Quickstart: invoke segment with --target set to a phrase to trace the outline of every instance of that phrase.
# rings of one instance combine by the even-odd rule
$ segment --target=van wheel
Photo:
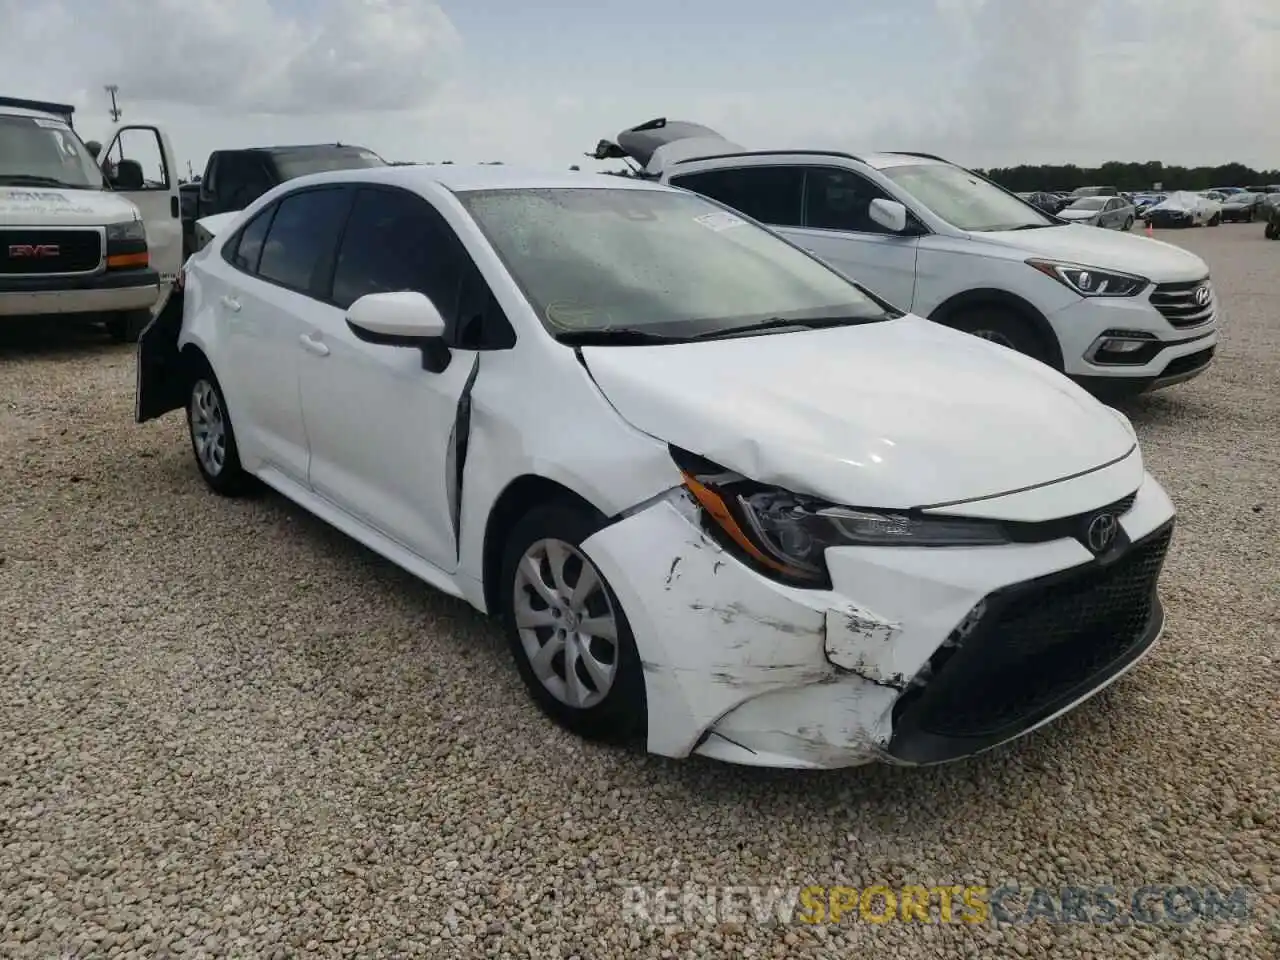
[[[506,542],[499,588],[504,629],[522,680],[543,712],[568,730],[587,739],[620,743],[644,736],[647,726],[643,671],[629,624],[618,598],[601,573],[581,549],[581,544],[599,529],[602,524],[582,508],[562,501],[537,506],[518,522]]]
[[[114,314],[107,318],[105,325],[108,333],[112,340],[118,343],[136,343],[151,320],[151,312],[147,310],[134,310]]]
[[[1011,311],[998,307],[979,307],[964,310],[945,321],[945,325],[1022,353],[1042,362],[1048,362],[1049,352],[1040,334],[1026,321]]]
[[[199,362],[193,374],[187,401],[187,418],[193,453],[200,473],[208,486],[222,496],[233,497],[242,495],[251,489],[252,479],[240,465],[235,437],[224,396],[216,378],[206,362]]]

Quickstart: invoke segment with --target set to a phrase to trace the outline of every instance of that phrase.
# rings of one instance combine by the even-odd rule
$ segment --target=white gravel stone
[[[194,470],[180,415],[140,427],[132,423],[134,357],[97,334],[0,327],[0,957],[287,957],[804,957],[1257,958],[1280,955],[1280,669],[1280,547],[1280,249],[1254,225],[1162,234],[1209,260],[1228,314],[1219,362],[1205,378],[1129,405],[1149,463],[1179,505],[1182,520],[1163,580],[1170,624],[1162,643],[1137,671],[1091,703],[1029,739],[968,762],[923,771],[873,767],[818,775],[742,770],[700,761],[678,763],[579,742],[548,724],[526,698],[495,626],[460,603],[438,595],[275,496],[233,503],[208,495]],[[656,930],[623,921],[621,889],[629,885],[987,884],[1011,880],[1030,886],[1167,883],[1253,887],[1258,897],[1250,920],[1177,929],[1064,925],[871,924],[857,919],[829,927],[695,923]]]

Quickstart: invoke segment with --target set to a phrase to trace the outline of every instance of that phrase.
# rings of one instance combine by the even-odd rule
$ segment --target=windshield
[[[388,165],[383,159],[371,151],[360,149],[286,153],[275,154],[273,158],[281,177],[286,180],[297,178],[311,174],[341,170],[380,167]]]
[[[1051,226],[1058,223],[1039,210],[975,175],[953,165],[937,163],[919,163],[886,168],[880,171],[936,215],[960,230],[986,232]]]
[[[696,195],[676,191],[599,188],[467,191],[457,194],[553,336],[627,331],[677,339],[790,321],[882,320],[893,316],[841,276],[769,232]]]
[[[1108,202],[1106,198],[1097,197],[1095,198],[1086,198],[1075,201],[1070,205],[1069,209],[1076,210],[1098,210],[1103,208]]]
[[[0,115],[0,185],[44,185],[99,190],[105,187],[101,171],[77,135],[63,122],[49,118]]]

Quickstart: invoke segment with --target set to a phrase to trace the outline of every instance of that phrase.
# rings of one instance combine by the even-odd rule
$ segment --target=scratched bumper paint
[[[631,623],[645,672],[651,752],[676,758],[695,753],[733,762],[767,766],[834,768],[887,759],[884,751],[892,735],[892,706],[935,651],[984,596],[1001,587],[1075,566],[1090,558],[1075,540],[969,549],[843,548],[827,552],[834,590],[818,591],[782,586],[745,567],[699,530],[695,506],[679,491],[597,533],[582,545],[615,589]],[[1166,521],[1172,507],[1160,486],[1148,482],[1122,524],[1135,540]]]

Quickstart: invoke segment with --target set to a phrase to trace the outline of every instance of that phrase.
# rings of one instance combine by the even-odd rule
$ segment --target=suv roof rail
[[[747,151],[691,157],[675,161],[674,166],[702,161],[743,157],[750,157],[788,155],[837,157],[863,163],[862,158],[845,152],[831,150],[779,149],[772,150]]]
[[[933,160],[945,163],[951,163],[944,158],[931,153],[912,151],[893,150],[895,151],[887,151],[888,153],[925,159]]]

